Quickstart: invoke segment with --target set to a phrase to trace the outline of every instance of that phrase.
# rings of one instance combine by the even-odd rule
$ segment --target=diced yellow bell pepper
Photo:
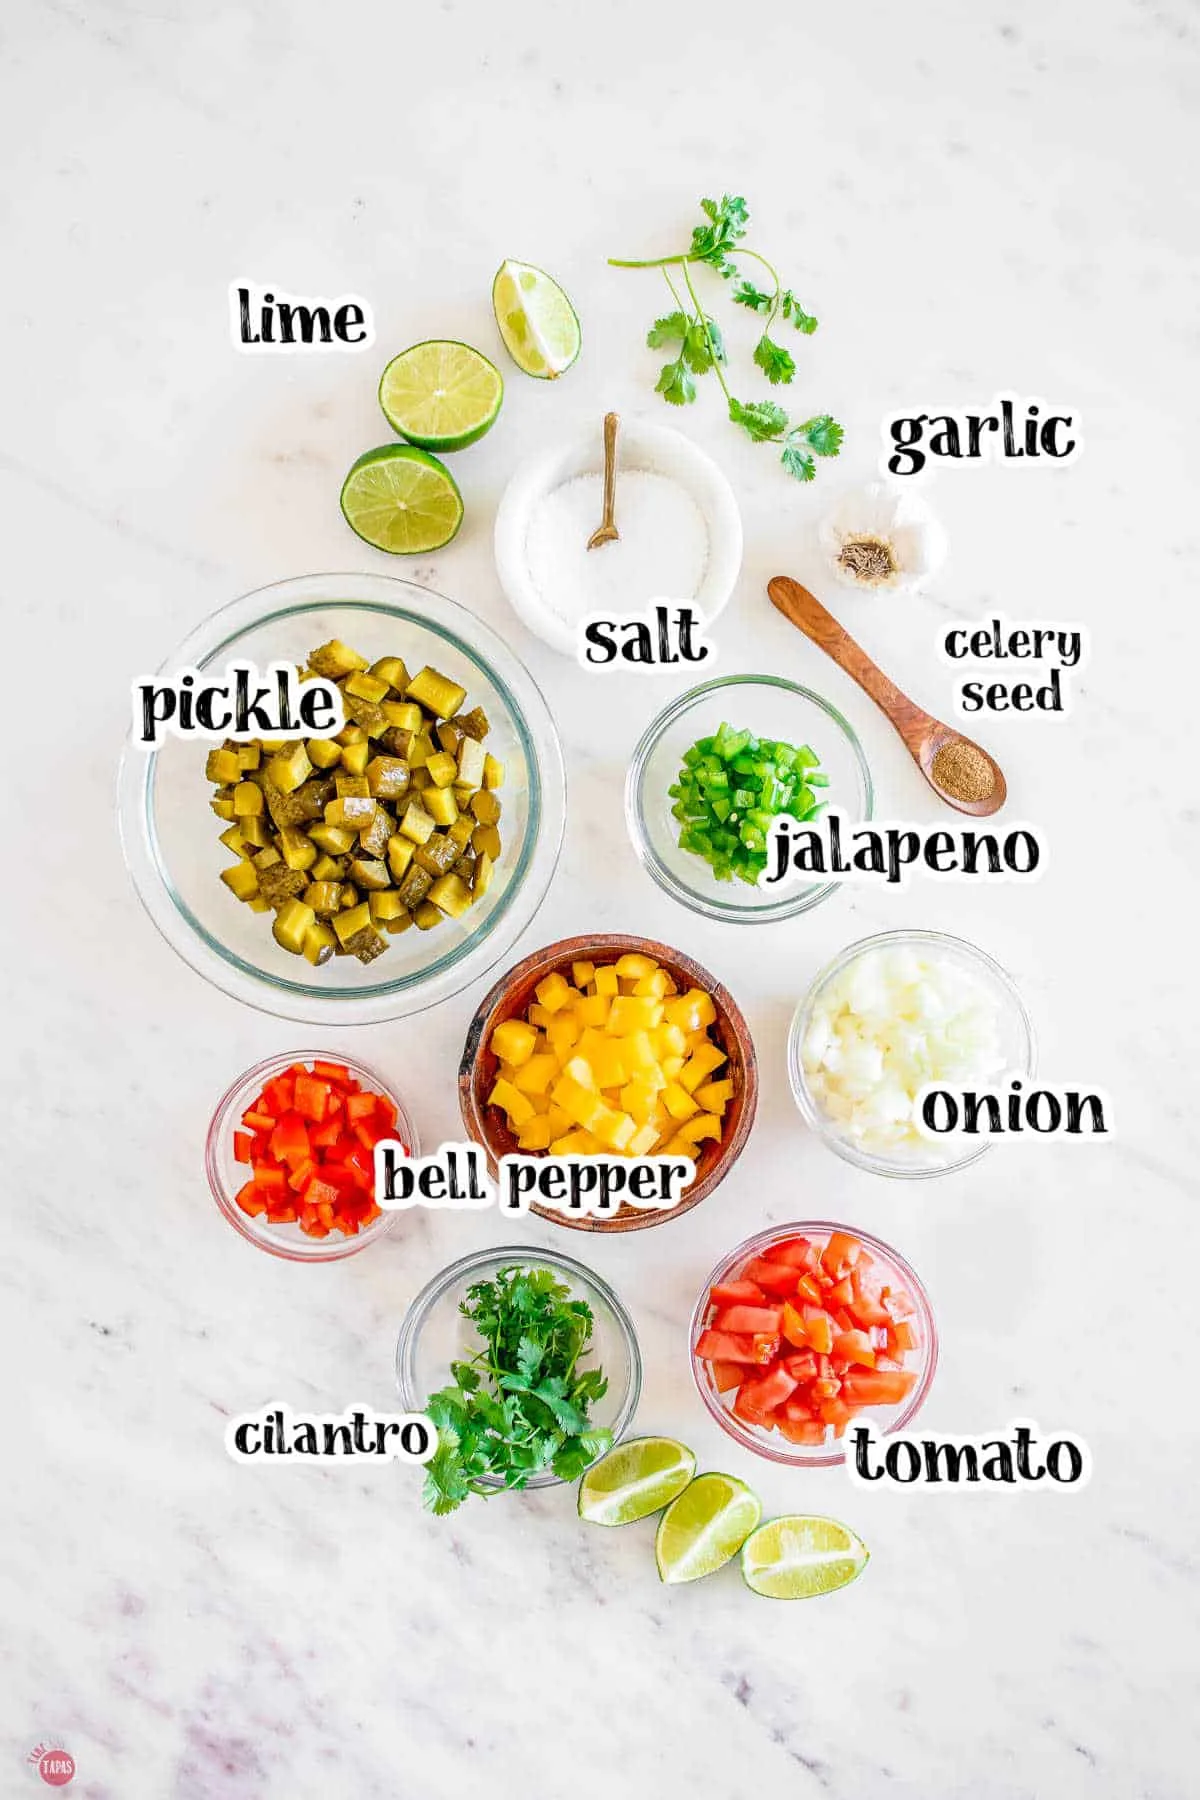
[[[693,1161],[697,1161],[699,1153],[695,1145],[680,1135],[675,1135],[660,1150],[661,1154],[685,1157]]]
[[[657,1068],[658,1060],[655,1048],[648,1033],[644,1031],[636,1031],[626,1035],[622,1045],[627,1064],[632,1072],[645,1072]]]
[[[686,1038],[681,1028],[674,1024],[667,1023],[657,1026],[652,1039],[658,1059],[670,1056],[684,1056],[686,1052]]]
[[[705,1078],[726,1061],[726,1055],[717,1045],[707,1042],[694,1048],[679,1076],[680,1084],[694,1094],[696,1089]]]
[[[589,961],[583,960],[572,963],[572,977],[576,988],[582,991],[587,988],[592,981],[595,974],[594,964]]]
[[[529,1099],[518,1091],[508,1082],[501,1080],[496,1082],[488,1098],[488,1103],[502,1109],[507,1115],[511,1126],[518,1131],[534,1117],[535,1110]]]
[[[546,1116],[550,1126],[552,1138],[558,1138],[565,1134],[572,1128],[573,1122],[570,1116],[557,1103],[551,1102]]]
[[[630,1114],[639,1125],[646,1124],[653,1119],[657,1097],[657,1091],[644,1077],[636,1077],[621,1089],[619,1098],[622,1109]]]
[[[595,1078],[591,1065],[582,1055],[575,1055],[564,1065],[563,1074],[588,1091],[595,1092],[599,1085]]]
[[[522,1152],[534,1152],[548,1149],[552,1140],[548,1115],[537,1115],[518,1133],[518,1146]]]
[[[575,1130],[551,1142],[549,1149],[551,1156],[559,1156],[571,1154],[593,1154],[596,1148],[595,1141],[587,1131]]]
[[[714,1139],[719,1141],[722,1135],[722,1127],[719,1119],[710,1113],[702,1112],[683,1122],[679,1127],[677,1136],[681,1139],[694,1143],[707,1139]]]
[[[639,1126],[627,1145],[627,1153],[631,1156],[642,1156],[651,1154],[658,1139],[658,1133],[652,1124],[646,1123]]]
[[[685,1058],[681,1055],[664,1057],[661,1064],[662,1072],[668,1083],[673,1082],[677,1079],[685,1065]]]
[[[549,1009],[539,1003],[535,1003],[530,1006],[528,1013],[528,1020],[534,1025],[542,1029],[548,1029],[549,1024],[556,1015]]]
[[[658,966],[653,959],[641,953],[624,953],[615,964],[616,974],[620,977],[634,980],[654,974],[658,971]]]
[[[667,991],[668,977],[665,971],[657,967],[653,972],[636,979],[631,992],[638,997],[663,998]]]
[[[546,1036],[551,1050],[561,1063],[565,1063],[580,1035],[580,1025],[573,1010],[561,1012],[552,1016],[550,1023],[546,1027]]]
[[[694,1097],[697,1103],[709,1112],[722,1113],[733,1094],[733,1082],[728,1079],[706,1083],[696,1089]]]
[[[575,1015],[581,1026],[604,1027],[609,1019],[612,1002],[609,997],[597,994],[590,994],[580,998],[576,1003],[574,1009]]]
[[[612,1002],[606,1029],[613,1035],[621,1036],[640,1031],[652,1030],[657,1027],[662,1017],[663,1009],[662,1003],[649,997],[618,996]]]
[[[545,1095],[560,1072],[557,1057],[549,1053],[534,1053],[518,1071],[514,1084],[519,1091],[530,1096]]]
[[[671,1082],[663,1091],[663,1103],[673,1120],[682,1121],[688,1118],[698,1110],[697,1100],[676,1082]]]
[[[601,994],[611,998],[617,996],[619,991],[619,979],[615,965],[604,965],[596,967],[594,975],[594,989],[597,994]]]
[[[596,1136],[603,1147],[620,1152],[625,1151],[636,1130],[635,1122],[626,1112],[610,1111],[607,1117],[598,1123],[594,1130]]]
[[[489,1046],[497,1056],[506,1062],[518,1066],[528,1060],[533,1053],[538,1034],[532,1025],[523,1020],[513,1018],[503,1022],[494,1029]]]
[[[583,1086],[571,1075],[564,1073],[553,1088],[551,1097],[555,1104],[561,1108],[575,1124],[589,1130],[593,1128],[595,1120],[609,1110],[598,1094]]]
[[[668,1021],[688,1031],[713,1024],[716,1018],[715,1007],[710,996],[697,989],[692,989],[684,996],[665,1002],[665,1016]]]
[[[621,1041],[615,1040],[595,1031],[590,1030],[584,1033],[580,1041],[579,1050],[592,1069],[596,1085],[602,1089],[621,1087],[629,1078],[631,1073],[623,1053]]]
[[[570,999],[572,990],[562,974],[556,971],[543,979],[536,987],[537,1001],[551,1014],[558,1012]]]

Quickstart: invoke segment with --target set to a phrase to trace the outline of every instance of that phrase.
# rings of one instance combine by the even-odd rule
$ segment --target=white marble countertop
[[[88,1800],[456,1800],[473,1789],[537,1800],[753,1800],[764,1792],[912,1800],[1178,1800],[1195,1789],[1196,1556],[1190,1324],[1195,1246],[1194,734],[1196,261],[1197,19],[1182,1],[784,8],[762,14],[617,0],[586,16],[546,2],[188,7],[182,0],[14,0],[4,14],[2,398],[6,728],[36,748],[34,780],[14,768],[6,913],[9,1246],[0,1279],[11,1422],[0,1571],[6,1657],[0,1792],[34,1792],[29,1746],[59,1737]],[[631,1305],[646,1361],[640,1429],[669,1431],[757,1486],[767,1509],[843,1513],[873,1547],[867,1579],[819,1607],[768,1606],[729,1572],[686,1590],[658,1586],[648,1524],[609,1534],[579,1526],[568,1490],[426,1518],[407,1470],[235,1467],[221,1448],[224,1417],[280,1394],[297,1407],[390,1406],[394,1332],[415,1290],[464,1248],[512,1235],[493,1215],[420,1215],[343,1265],[296,1269],[252,1251],[208,1199],[199,1152],[212,1104],[238,1069],[313,1036],[210,991],[157,938],[128,888],[113,827],[112,784],[132,676],[157,664],[200,617],[243,590],[311,569],[395,569],[348,534],[336,505],[348,462],[385,435],[373,394],[383,356],[425,335],[464,336],[497,355],[489,282],[507,254],[557,272],[584,318],[584,357],[559,385],[510,378],[500,425],[456,464],[469,509],[460,539],[410,573],[498,624],[551,696],[569,764],[569,826],[557,879],[518,953],[578,930],[639,929],[679,945],[723,977],[748,1015],[762,1063],[760,1118],[737,1173],[693,1215],[656,1231],[598,1242],[533,1222],[528,1241],[585,1255]],[[945,713],[952,680],[935,647],[947,622],[992,614],[1086,622],[1095,646],[1067,722],[998,718],[980,732],[1008,769],[1013,812],[1044,832],[1047,869],[1035,886],[844,894],[792,924],[751,931],[705,924],[653,889],[625,839],[620,786],[631,745],[678,675],[614,683],[559,660],[517,625],[491,569],[490,522],[514,459],[609,407],[679,423],[727,469],[746,521],[746,566],[718,634],[722,670],[788,670],[842,706],[863,738],[886,815],[934,816],[899,744],[850,683],[767,607],[769,574],[816,574],[808,532],[837,478],[870,476],[885,410],[983,406],[1004,387],[1080,412],[1088,449],[1070,468],[948,470],[927,491],[949,529],[952,560],[925,598],[836,604],[902,684]],[[1091,1487],[1063,1497],[851,1492],[839,1470],[797,1475],[740,1454],[707,1419],[690,1383],[683,1326],[715,1257],[751,1229],[816,1211],[894,1240],[928,1281],[942,1330],[942,1363],[923,1421],[946,1432],[1002,1429],[1016,1413],[1083,1434],[1096,1457]],[[957,1179],[905,1186],[855,1172],[805,1134],[787,1093],[782,1049],[792,1004],[822,961],[852,938],[905,922],[968,935],[1012,968],[1035,1014],[1045,1077],[1111,1091],[1118,1135],[1105,1147],[1016,1142]],[[824,323],[798,350],[800,401],[846,422],[843,463],[803,490],[723,422],[715,393],[668,419],[641,336],[662,303],[657,278],[609,271],[603,258],[669,247],[689,230],[699,194],[744,191],[762,243]],[[225,289],[236,276],[371,300],[380,344],[364,357],[244,359],[228,343]],[[375,1063],[401,1088],[429,1144],[456,1132],[455,1066],[481,983],[423,1018],[322,1037]]]

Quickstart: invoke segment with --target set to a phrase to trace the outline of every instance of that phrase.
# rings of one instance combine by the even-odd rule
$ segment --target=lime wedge
[[[742,1572],[747,1585],[757,1594],[779,1599],[801,1599],[831,1593],[855,1580],[865,1568],[870,1555],[861,1539],[845,1525],[828,1517],[794,1515],[768,1520],[748,1538],[742,1549]]]
[[[533,265],[507,260],[500,266],[493,283],[493,307],[499,332],[513,360],[522,371],[539,379],[553,379],[565,372],[577,359],[581,345],[581,330],[578,317],[563,289],[546,273]]]
[[[431,451],[452,452],[474,443],[488,431],[498,415],[503,397],[503,382],[498,370],[488,359],[468,345],[455,341],[431,340],[414,345],[389,361],[378,386],[380,406],[393,429],[412,443]]]
[[[462,521],[463,506],[459,490],[446,467],[422,449],[408,445],[389,445],[365,453],[352,465],[341,490],[341,510],[353,530],[370,545],[393,554],[411,554],[436,550],[453,540]]]
[[[660,1577],[664,1583],[683,1583],[711,1574],[731,1559],[761,1518],[761,1504],[756,1496],[742,1481],[722,1473],[706,1473],[696,1478],[669,1506],[660,1521],[656,1535],[655,1552]]]
[[[578,1515],[589,1522],[606,1526],[617,1526],[636,1521],[662,1509],[683,1492],[694,1476],[696,1459],[693,1452],[677,1440],[661,1437],[648,1437],[622,1441],[587,1471],[579,1487]]]

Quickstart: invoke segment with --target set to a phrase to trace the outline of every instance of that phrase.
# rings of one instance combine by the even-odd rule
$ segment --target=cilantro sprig
[[[460,1309],[482,1338],[484,1346],[470,1358],[451,1363],[452,1382],[431,1396],[425,1410],[438,1432],[438,1447],[425,1467],[424,1506],[438,1516],[453,1511],[471,1495],[499,1492],[482,1478],[498,1479],[508,1491],[524,1488],[532,1476],[548,1468],[563,1481],[574,1481],[612,1444],[611,1430],[591,1426],[588,1409],[607,1391],[607,1379],[599,1368],[578,1372],[577,1363],[592,1339],[592,1310],[548,1269],[509,1265],[469,1289]]]
[[[694,227],[689,250],[662,257],[634,260],[610,259],[610,266],[625,268],[660,268],[672,296],[675,308],[654,322],[647,335],[647,345],[676,352],[662,367],[655,389],[670,405],[689,405],[697,398],[696,380],[713,371],[723,392],[731,421],[756,441],[776,444],[784,470],[802,482],[815,478],[815,457],[837,456],[844,436],[841,425],[827,413],[795,422],[775,401],[740,401],[731,392],[725,373],[728,360],[722,333],[715,320],[702,308],[689,268],[702,263],[733,284],[732,302],[764,319],[763,328],[751,355],[754,363],[772,387],[791,385],[797,368],[792,352],[771,333],[781,322],[810,337],[819,324],[789,288],[785,288],[775,267],[761,254],[742,243],[749,225],[750,213],[744,197],[725,195],[719,202],[707,197],[700,202],[704,222]],[[741,273],[738,258],[751,258],[765,270],[770,285],[761,288]],[[687,294],[682,296],[669,271],[677,268]]]

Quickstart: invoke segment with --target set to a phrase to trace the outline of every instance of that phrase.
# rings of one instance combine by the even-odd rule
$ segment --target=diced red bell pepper
[[[283,1112],[270,1136],[270,1153],[278,1160],[295,1166],[312,1155],[307,1129],[299,1114],[292,1110]]]
[[[342,1064],[315,1059],[313,1063],[313,1074],[329,1082],[335,1083],[343,1087],[350,1087],[357,1092],[357,1083],[352,1081],[348,1068]]]
[[[318,1125],[325,1119],[329,1092],[329,1084],[302,1071],[294,1077],[294,1108],[300,1116]]]
[[[287,1073],[283,1073],[274,1077],[265,1084],[262,1095],[263,1109],[270,1112],[277,1118],[294,1108],[295,1077]]]
[[[353,1121],[357,1121],[374,1113],[376,1109],[376,1097],[372,1094],[360,1092],[348,1097],[346,1103],[346,1113],[348,1118]]]
[[[233,1146],[234,1160],[240,1163],[250,1164],[252,1158],[255,1141],[255,1134],[245,1131],[235,1130],[233,1136]]]
[[[252,1179],[244,1184],[235,1197],[236,1202],[243,1212],[251,1216],[256,1216],[266,1211],[266,1200],[261,1193],[256,1182]]]
[[[303,1192],[318,1167],[310,1156],[299,1163],[292,1169],[288,1177],[289,1186],[297,1192]]]
[[[274,1128],[276,1121],[274,1115],[256,1108],[250,1108],[243,1114],[241,1124],[251,1131],[270,1133]]]
[[[265,1197],[274,1194],[281,1197],[287,1192],[287,1173],[283,1168],[263,1162],[255,1162],[252,1166],[256,1184]]]

